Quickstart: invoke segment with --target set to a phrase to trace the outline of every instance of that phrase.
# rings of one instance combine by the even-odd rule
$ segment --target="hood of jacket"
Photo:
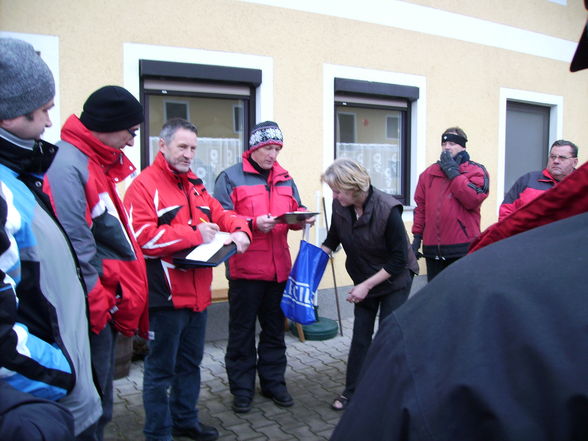
[[[61,131],[61,138],[65,141],[73,145],[85,154],[92,160],[96,162],[102,166],[106,175],[110,177],[116,182],[120,182],[137,170],[132,163],[121,150],[107,145],[103,143],[92,134],[81,122],[75,115],[71,115],[65,123]]]

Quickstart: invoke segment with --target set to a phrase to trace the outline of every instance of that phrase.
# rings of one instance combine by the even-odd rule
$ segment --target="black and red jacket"
[[[132,223],[147,263],[149,291],[149,309],[158,309],[186,308],[195,311],[203,311],[211,302],[211,286],[213,273],[211,268],[180,269],[173,264],[173,255],[178,252],[201,244],[203,240],[200,232],[196,226],[203,220],[218,224],[221,230],[227,232],[242,231],[252,237],[246,221],[231,211],[225,210],[217,200],[209,194],[201,179],[190,171],[186,173],[178,173],[172,170],[160,151],[152,165],[146,168],[131,184],[125,195],[124,202],[129,212]]]
[[[546,168],[542,171],[532,171],[520,177],[513,185],[506,195],[499,209],[499,221],[503,219],[538,196],[545,191],[550,189],[559,182],[551,176]]]
[[[75,115],[71,115],[63,126],[57,155],[45,177],[44,190],[50,197],[52,205],[59,220],[69,237],[76,252],[87,289],[91,328],[94,333],[99,334],[109,321],[122,334],[132,337],[138,330],[141,336],[147,336],[148,327],[147,300],[147,278],[143,256],[134,236],[126,211],[117,191],[116,185],[135,172],[135,168],[121,150],[105,145],[88,130]]]
[[[488,197],[489,177],[487,171],[482,165],[469,160],[469,156],[465,156],[466,160],[459,165],[460,175],[450,181],[437,163],[431,165],[420,175],[415,194],[416,207],[414,212],[413,235],[421,235],[423,239],[423,255],[428,258],[457,258],[466,254],[470,244],[480,233],[480,209],[482,202]]]
[[[537,197],[505,219],[490,226],[472,243],[469,253],[473,252],[493,243],[534,228],[569,217],[586,212],[588,205],[588,161],[560,182],[553,190],[543,192]]]
[[[229,278],[234,279],[245,279],[283,282],[288,279],[291,268],[291,259],[287,237],[288,229],[301,229],[300,224],[278,224],[267,234],[256,229],[254,220],[261,215],[269,214],[277,216],[289,211],[307,210],[301,203],[297,188],[290,174],[276,161],[267,178],[254,168],[249,160],[252,150],[247,150],[242,155],[243,161],[230,167],[219,174],[215,186],[215,196],[225,208],[233,210],[244,219],[251,219],[253,238],[247,252],[232,257],[229,262]]]

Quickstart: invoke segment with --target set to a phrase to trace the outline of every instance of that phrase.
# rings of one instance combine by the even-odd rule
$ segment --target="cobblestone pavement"
[[[338,334],[334,338],[322,341],[311,341],[301,342],[290,333],[286,333],[288,364],[286,379],[288,388],[296,403],[290,408],[278,408],[272,401],[256,394],[251,412],[244,414],[236,414],[231,409],[232,399],[224,366],[226,340],[207,342],[202,367],[202,383],[199,404],[199,415],[202,422],[216,426],[220,433],[220,440],[276,441],[299,440],[328,440],[341,415],[329,407],[331,402],[344,388],[346,361],[351,338],[353,318],[347,318],[343,320],[343,337]],[[143,440],[144,413],[142,403],[142,385],[143,361],[132,362],[129,376],[114,381],[114,409],[113,422],[106,427],[105,441],[136,441]]]

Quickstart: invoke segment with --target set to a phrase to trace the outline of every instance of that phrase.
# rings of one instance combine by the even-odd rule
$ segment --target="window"
[[[406,205],[410,199],[409,193],[410,147],[410,101],[418,98],[418,89],[414,87],[393,85],[355,80],[335,79],[335,157],[345,157],[353,159],[365,166],[369,173],[374,186],[385,192],[392,194]]]
[[[238,134],[243,132],[243,109],[241,105],[233,105],[233,131]]]
[[[164,122],[170,118],[181,117],[189,120],[198,127],[198,149],[192,164],[192,169],[203,181],[208,190],[212,193],[217,175],[223,170],[239,161],[247,143],[246,135],[252,125],[255,106],[255,89],[261,81],[261,71],[252,69],[220,67],[182,63],[140,60],[142,102],[145,108],[145,128],[143,132],[142,167],[149,165],[155,158],[159,150],[159,133]]]
[[[190,121],[189,108],[189,103],[186,101],[180,101],[164,100],[164,121],[168,120],[172,118],[182,118]]]
[[[400,118],[398,114],[396,115],[390,115],[386,116],[386,139],[392,140],[396,140],[400,139]]]
[[[338,138],[340,142],[347,143],[355,143],[356,139],[355,133],[356,133],[355,125],[356,121],[356,114],[342,111],[337,112],[337,118]]]

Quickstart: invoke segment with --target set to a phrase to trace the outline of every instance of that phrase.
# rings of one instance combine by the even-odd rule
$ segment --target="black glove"
[[[414,238],[411,247],[417,259],[418,259],[423,256],[422,255],[419,251],[421,245],[422,237],[421,235],[415,233]]]
[[[438,163],[445,174],[451,180],[460,175],[459,167],[457,163],[451,156],[450,151],[444,150],[441,155]]]

